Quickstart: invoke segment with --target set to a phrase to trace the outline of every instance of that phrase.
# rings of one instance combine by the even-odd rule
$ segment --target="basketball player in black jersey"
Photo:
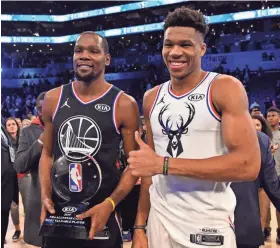
[[[139,127],[139,112],[135,100],[104,80],[105,66],[110,65],[110,58],[108,44],[105,38],[93,32],[84,32],[77,38],[74,50],[73,63],[76,81],[47,92],[43,106],[43,119],[45,124],[44,143],[39,170],[42,198],[42,209],[41,222],[46,216],[46,211],[52,214],[56,211],[54,207],[56,203],[52,193],[51,174],[53,163],[62,156],[77,163],[83,163],[87,158],[84,154],[93,157],[98,164],[102,173],[102,182],[99,189],[93,199],[94,204],[89,210],[77,216],[79,219],[91,218],[91,225],[89,233],[89,240],[76,240],[45,237],[43,248],[68,247],[117,248],[122,246],[120,232],[114,211],[115,207],[133,188],[138,178],[132,175],[130,170],[125,170],[120,180],[120,176],[115,164],[118,157],[118,146],[122,138],[126,155],[132,150],[137,149],[134,134]],[[95,232],[102,231],[110,218],[114,219],[111,229],[111,242],[94,240]],[[74,153],[81,149],[83,153]]]

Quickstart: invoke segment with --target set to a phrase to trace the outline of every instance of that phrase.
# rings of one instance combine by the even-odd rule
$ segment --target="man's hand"
[[[135,139],[138,144],[140,148],[140,150],[136,151],[132,151],[129,153],[128,164],[130,169],[133,176],[141,177],[146,176],[152,176],[157,174],[161,174],[163,170],[163,158],[157,155],[156,154],[150,147],[141,140],[138,130],[135,133]]]
[[[42,200],[42,204],[40,220],[41,224],[42,224],[46,217],[47,212],[52,213],[50,214],[54,214],[55,212],[54,205],[53,201],[49,198],[45,198],[43,199]]]
[[[278,149],[279,148],[279,144],[273,144],[275,145],[271,145],[271,151],[273,155]]]
[[[147,237],[144,231],[145,230],[140,229],[136,229],[134,232],[132,246],[132,248],[148,248],[148,242]]]
[[[91,217],[91,227],[89,233],[89,239],[92,240],[93,240],[96,233],[103,230],[112,212],[113,208],[111,203],[107,200],[106,200],[101,203],[91,208],[87,211],[83,213],[76,216],[77,218],[82,220],[83,219],[90,217]]]

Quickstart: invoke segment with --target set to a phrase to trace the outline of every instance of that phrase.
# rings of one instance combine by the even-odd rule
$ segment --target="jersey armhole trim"
[[[62,100],[63,90],[63,86],[65,85],[62,85],[60,89],[59,98],[57,102],[55,110],[52,117],[52,121],[53,121],[57,113],[58,109],[59,105],[60,107],[61,98]]]
[[[120,230],[122,230],[121,227],[121,226],[118,214],[119,213],[115,212],[115,217],[118,227],[120,231],[120,233],[122,233],[122,231]],[[123,240],[122,234],[121,236],[122,242]]]
[[[113,114],[113,122],[117,133],[120,134],[120,132],[116,118],[116,108],[117,102],[119,99],[120,95],[124,93],[123,91],[120,91],[117,95],[114,101],[113,106],[113,112],[112,110]]]
[[[211,115],[219,122],[221,122],[221,113],[219,113],[213,103],[212,98],[212,84],[215,79],[219,74],[217,74],[212,80],[209,85],[207,91],[207,107]]]
[[[164,84],[162,84],[158,86],[157,93],[152,106],[149,112],[149,118],[150,118],[153,111],[155,107],[157,101],[160,94],[160,92]]]
[[[228,219],[229,219],[229,224],[230,226],[233,230],[235,233],[235,226],[232,220],[231,219],[230,215]]]

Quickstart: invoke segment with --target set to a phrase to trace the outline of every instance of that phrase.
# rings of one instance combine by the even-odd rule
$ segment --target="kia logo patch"
[[[199,101],[203,99],[204,99],[205,95],[203,94],[196,93],[191,95],[187,98],[191,101]]]
[[[111,108],[109,108],[111,107],[105,104],[96,104],[95,107],[96,110],[102,112],[106,112],[110,111]]]

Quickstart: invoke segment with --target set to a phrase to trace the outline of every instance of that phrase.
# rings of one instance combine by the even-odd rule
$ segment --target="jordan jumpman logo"
[[[67,98],[67,99],[63,105],[60,107],[62,108],[66,106],[69,108],[71,107],[68,105],[68,102],[69,98]]]
[[[165,96],[165,94],[164,94],[160,101],[159,101],[157,105],[159,105],[161,103],[165,104],[164,98]]]

